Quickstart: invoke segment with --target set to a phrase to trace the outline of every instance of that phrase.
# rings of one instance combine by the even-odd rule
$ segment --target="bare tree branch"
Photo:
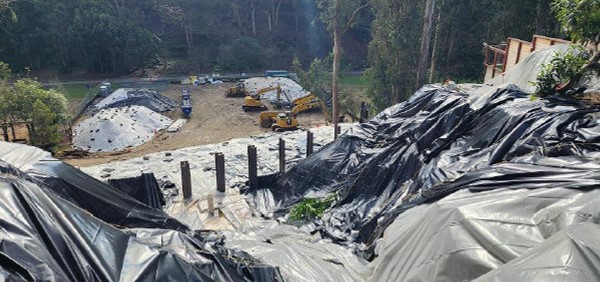
[[[341,34],[343,34],[348,30],[350,29],[352,25],[354,20],[358,13],[359,12],[363,9],[369,6],[373,1],[374,0],[369,0],[364,4],[360,6],[354,10],[351,16],[342,30]]]

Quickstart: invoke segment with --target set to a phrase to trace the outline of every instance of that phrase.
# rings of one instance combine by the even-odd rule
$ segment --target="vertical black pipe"
[[[192,193],[191,180],[190,167],[188,161],[183,161],[180,163],[182,182],[182,190],[184,199],[188,199],[191,198]]]
[[[255,146],[253,145],[249,145],[248,148],[248,165],[249,185],[251,189],[253,189],[257,188],[258,184],[257,175],[257,150]]]
[[[224,155],[221,153],[217,153],[215,154],[216,174],[216,178],[217,191],[224,193],[225,191],[225,176],[224,159]]]
[[[284,173],[285,171],[285,142],[281,137],[279,140],[279,161],[280,173]]]
[[[307,157],[313,154],[313,149],[314,143],[313,145],[314,139],[314,137],[312,132],[311,131],[307,131],[307,147],[306,151],[307,153]]]

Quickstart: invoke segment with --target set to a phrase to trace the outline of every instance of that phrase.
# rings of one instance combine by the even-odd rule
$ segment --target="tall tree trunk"
[[[35,133],[34,127],[32,123],[26,123],[27,131],[28,129],[29,142],[30,144],[34,144],[35,140],[34,141],[35,137],[34,131]]]
[[[255,10],[256,8],[254,3],[255,2],[251,3],[251,21],[252,25],[253,35],[256,36],[256,27],[255,14]]]
[[[190,41],[190,46],[192,46],[194,45],[193,28],[192,17],[189,17],[188,20],[188,29]]]
[[[536,26],[535,33],[538,34],[544,34],[544,25],[546,14],[546,10],[548,7],[547,5],[543,5],[545,1],[546,0],[539,0],[537,1],[536,12],[536,22],[535,20]]]
[[[297,34],[299,31],[299,17],[297,12],[296,11],[294,15],[295,19],[295,30]]]
[[[277,5],[275,5],[273,19],[274,17],[274,22],[273,27],[276,28],[277,28],[279,16],[280,8],[281,8],[282,0],[277,0]]]
[[[189,50],[190,49],[192,48],[192,43],[190,35],[190,29],[188,25],[184,25],[184,31],[186,39],[186,44]]]
[[[4,141],[8,141],[7,142],[9,141],[8,128],[8,127],[5,122],[2,126],[3,134]]]
[[[123,0],[114,0],[115,5],[115,9],[119,17],[125,17],[126,15],[124,14],[125,6],[125,1]]]
[[[441,10],[441,7],[438,10],[438,14],[435,23],[435,30],[434,34],[433,45],[431,55],[431,59],[429,75],[428,83],[430,84],[433,83],[433,78],[435,73],[436,63],[436,57],[437,47],[439,39],[440,27],[440,23],[442,8]],[[441,5],[439,6],[444,6],[444,1],[442,0]]]
[[[267,13],[268,24],[268,28],[269,32],[273,30],[272,23],[271,15],[268,11]]]
[[[12,136],[13,140],[16,139],[16,131],[14,125],[15,124],[11,122],[10,125]]]
[[[339,117],[338,96],[339,91],[338,86],[339,70],[341,58],[341,35],[339,29],[339,27],[336,23],[333,32],[334,37],[333,56],[332,79],[332,120],[334,125],[334,129],[337,129],[338,121]],[[335,0],[333,1],[339,1]]]
[[[237,3],[233,3],[232,6],[233,14],[235,15],[237,22],[238,27],[240,30],[241,31],[243,26],[242,23],[242,22],[239,9],[239,5]]]
[[[297,34],[299,31],[299,12],[300,8],[298,6],[298,2],[297,0],[293,0],[292,3],[294,12],[295,24],[295,28]]]
[[[391,105],[396,105],[398,102],[399,104],[399,87],[393,82],[392,81],[391,88]]]
[[[431,39],[431,33],[435,4],[435,0],[426,0],[426,5],[423,24],[423,29],[421,38],[421,42],[420,55],[417,72],[416,83],[416,88],[420,88],[424,83],[425,77],[425,73],[427,69],[427,64],[429,60],[430,53]]]

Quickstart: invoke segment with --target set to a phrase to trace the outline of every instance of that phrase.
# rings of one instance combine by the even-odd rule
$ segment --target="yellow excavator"
[[[246,96],[244,100],[244,105],[241,106],[244,111],[260,111],[267,110],[267,107],[263,104],[261,100],[261,96],[271,91],[277,90],[277,100],[279,101],[281,97],[282,91],[281,87],[278,85],[273,86],[260,89],[256,94],[252,95]]]
[[[313,95],[308,95],[294,100],[294,103],[298,102],[294,108],[290,111],[281,112],[277,111],[265,111],[260,113],[259,120],[261,127],[270,128],[274,131],[294,130],[298,128],[298,122],[296,117],[299,113],[313,109],[323,108],[323,104],[319,98]]]
[[[274,131],[278,132],[290,130],[297,130],[299,125],[296,117],[297,113],[293,110],[291,111],[280,112],[278,111],[265,111],[260,113],[259,118],[261,126],[266,128],[270,128]]]
[[[237,86],[230,87],[226,92],[226,97],[244,97],[249,95],[251,94],[247,91],[243,82],[240,82],[235,85]]]

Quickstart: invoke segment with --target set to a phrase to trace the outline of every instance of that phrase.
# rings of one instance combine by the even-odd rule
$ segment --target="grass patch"
[[[44,87],[47,89],[53,89],[58,92],[63,94],[67,99],[69,101],[77,101],[81,100],[91,91],[94,93],[99,93],[99,85],[93,84],[85,84],[57,84],[52,86]],[[121,87],[120,84],[112,84],[111,87],[113,91]]]
[[[92,91],[97,91],[97,88],[92,86],[89,90],[86,85],[87,84],[59,84],[61,85],[56,85],[48,87],[48,89],[53,89],[58,92],[63,94],[68,100],[81,99],[83,99],[87,93],[91,90]]]
[[[340,83],[342,87],[363,87],[367,86],[368,81],[365,77],[358,75],[347,75],[349,76],[344,76],[340,77]]]
[[[290,211],[289,218],[290,222],[296,222],[314,219],[314,218],[322,216],[326,209],[330,208],[334,201],[337,199],[338,193],[336,192],[324,198],[306,198],[301,202],[292,207]]]

